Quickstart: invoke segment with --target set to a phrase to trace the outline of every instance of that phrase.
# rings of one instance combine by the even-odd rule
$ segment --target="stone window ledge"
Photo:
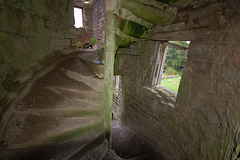
[[[162,103],[166,103],[173,108],[175,108],[177,93],[174,92],[162,86],[158,86],[153,88],[147,87],[146,89],[151,92],[151,93],[155,95],[159,98]]]

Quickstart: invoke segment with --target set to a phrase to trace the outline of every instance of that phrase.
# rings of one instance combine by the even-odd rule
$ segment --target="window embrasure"
[[[80,8],[74,7],[74,15],[75,25],[74,23],[75,28],[79,28],[83,27],[83,13],[82,8]]]
[[[183,68],[187,58],[188,48],[190,41],[170,41],[168,42],[162,42],[160,43],[158,52],[156,56],[156,62],[154,68],[154,72],[152,80],[152,87],[157,87],[162,86],[167,88],[176,93],[178,92],[178,90],[182,74]]]

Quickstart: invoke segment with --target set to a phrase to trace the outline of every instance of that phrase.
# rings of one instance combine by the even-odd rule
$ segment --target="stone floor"
[[[120,125],[121,124],[117,121],[113,121],[112,130],[112,149],[109,149],[106,154],[103,160],[165,160],[148,145],[138,136],[130,131],[125,127]]]

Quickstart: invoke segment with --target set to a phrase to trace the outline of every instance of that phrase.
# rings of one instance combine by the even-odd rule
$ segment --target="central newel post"
[[[116,24],[116,20],[115,13],[114,13],[117,8],[117,0],[106,0],[105,3],[105,48],[104,55],[105,53],[104,66],[104,71],[105,69],[104,76],[104,107],[105,111],[106,129],[106,137],[108,141],[109,148],[111,148],[112,134],[111,136],[112,114],[112,107],[113,87],[113,81],[114,61],[116,52],[118,47],[117,48],[115,40]]]

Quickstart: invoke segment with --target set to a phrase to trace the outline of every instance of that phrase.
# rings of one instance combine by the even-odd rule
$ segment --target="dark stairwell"
[[[164,160],[160,155],[160,154],[155,151],[140,137],[135,134],[127,129],[126,127],[120,125],[118,121],[113,121],[112,134],[112,148],[108,150],[103,160],[153,160]]]

